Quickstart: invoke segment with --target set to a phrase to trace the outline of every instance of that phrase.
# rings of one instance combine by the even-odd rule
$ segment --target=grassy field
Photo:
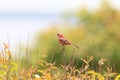
[[[67,63],[66,64],[65,48],[64,51],[63,49],[61,55],[62,53],[64,63],[56,65],[56,63],[55,62],[51,62],[51,63],[41,59],[38,60],[36,64],[33,64],[28,66],[28,62],[31,61],[26,58],[24,64],[21,64],[21,60],[16,60],[12,57],[12,53],[9,48],[10,46],[6,43],[2,43],[3,47],[0,54],[1,55],[0,60],[0,80],[120,80],[120,74],[115,72],[114,73],[113,67],[109,66],[109,60],[105,59],[101,59],[98,61],[98,65],[95,66],[98,66],[98,71],[95,71],[95,69],[91,69],[90,66],[95,63],[93,63],[94,61],[94,57],[96,56],[91,56],[87,55],[83,57],[85,58],[81,58],[76,62],[75,63],[76,57],[76,55],[72,57],[70,61]],[[80,61],[82,61],[82,66],[78,67],[77,68],[78,64],[76,63]],[[47,56],[45,55],[41,56],[43,57],[43,58]],[[27,55],[27,50],[26,53]],[[36,56],[37,58],[37,55]],[[93,64],[90,64],[91,63]]]
[[[120,11],[115,9],[111,7],[106,3],[104,3],[101,8],[95,11],[91,12],[88,10],[84,8],[80,10],[78,8],[77,12],[75,11],[71,11],[74,13],[70,13],[63,15],[65,23],[61,25],[55,25],[57,24],[50,25],[50,28],[36,35],[36,39],[34,39],[32,47],[31,48],[28,44],[29,42],[29,38],[26,46],[25,44],[24,44],[19,47],[18,53],[14,53],[10,48],[10,44],[6,43],[1,44],[0,55],[0,80],[120,80],[120,30]],[[56,35],[59,32],[63,34],[72,42],[78,45],[79,46],[79,50],[70,46],[69,48],[69,46],[64,49],[61,49],[64,47],[59,44]],[[75,21],[76,21],[75,25],[70,23],[69,20],[70,19],[74,17]]]

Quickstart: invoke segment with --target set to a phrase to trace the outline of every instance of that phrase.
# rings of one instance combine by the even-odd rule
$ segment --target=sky
[[[30,35],[30,42],[32,42],[34,40],[33,37],[34,36],[36,31],[41,31],[46,28],[49,28],[46,26],[54,22],[55,23],[59,22],[60,20],[60,15],[65,12],[70,10],[74,10],[78,8],[82,8],[83,6],[92,11],[97,9],[99,8],[101,3],[104,0],[0,0],[0,43],[7,41],[7,36],[8,36],[11,43],[11,44],[15,45],[17,42],[18,44],[20,39],[23,43],[26,43],[28,35]],[[116,8],[120,9],[120,1],[118,0],[106,0],[115,8]]]
[[[1,0],[0,3],[0,10],[3,10],[0,12],[5,13],[20,13],[18,14],[23,13],[57,13],[65,11],[70,9],[74,9],[82,5],[86,5],[90,7],[88,8],[96,8],[92,6],[96,6],[102,1],[98,0],[89,0],[91,1],[87,0],[89,1],[85,0]]]

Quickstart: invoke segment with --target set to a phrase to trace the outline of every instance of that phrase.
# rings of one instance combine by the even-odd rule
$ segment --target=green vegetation
[[[84,79],[91,80],[120,80],[120,63],[119,65],[120,57],[120,47],[119,49],[120,43],[120,13],[119,11],[112,8],[107,4],[105,2],[100,9],[96,11],[92,12],[90,12],[86,9],[79,10],[73,13],[69,13],[66,15],[64,15],[64,20],[66,20],[66,24],[62,25],[63,26],[57,25],[53,25],[47,30],[41,33],[36,36],[36,40],[33,46],[29,48],[28,43],[26,47],[21,47],[23,48],[22,50],[20,46],[20,51],[17,58],[12,56],[13,53],[10,51],[10,47],[8,43],[3,43],[3,47],[0,53],[1,54],[0,59],[0,80],[80,80],[86,80]],[[79,47],[79,49],[77,49],[71,46],[66,46],[64,50],[63,51],[63,46],[60,45],[57,39],[57,38],[56,34],[60,32],[65,35],[67,39],[68,39]],[[68,21],[71,17],[75,19],[75,24],[70,24],[72,23]],[[25,56],[20,58],[20,55],[24,55]],[[20,54],[23,53],[25,54]]]
[[[117,73],[113,71],[112,67],[108,65],[109,63],[107,59],[100,59],[98,62],[98,70],[100,71],[94,71],[94,70],[90,68],[90,63],[94,61],[94,57],[92,56],[86,55],[85,57],[87,58],[80,58],[77,62],[82,61],[82,65],[81,67],[77,67],[77,64],[75,63],[75,59],[78,57],[74,55],[70,61],[68,62],[70,63],[66,63],[67,57],[65,56],[65,52],[66,48],[63,49],[61,54],[64,58],[64,65],[62,64],[56,65],[56,63],[55,62],[51,62],[51,63],[41,59],[37,61],[36,65],[32,65],[28,67],[28,66],[24,66],[22,69],[21,66],[20,62],[13,59],[11,55],[12,55],[12,52],[10,50],[10,46],[8,44],[4,43],[3,42],[3,47],[1,51],[1,55],[4,55],[0,57],[0,80],[80,80],[78,79],[82,80],[86,79],[91,80],[111,80],[116,79],[114,80],[119,80],[120,76],[120,74]],[[28,64],[28,59],[26,59],[26,65]],[[44,54],[42,57],[46,57]]]
[[[45,54],[46,56],[46,60],[49,62],[56,62],[56,64],[64,63],[62,61],[62,46],[58,43],[57,39],[56,34],[60,32],[61,33],[65,35],[67,39],[68,39],[72,42],[80,47],[80,49],[79,50],[75,50],[78,55],[78,59],[83,57],[87,55],[94,56],[94,65],[90,67],[92,68],[93,67],[97,72],[97,67],[96,65],[98,64],[98,60],[102,59],[100,58],[108,59],[110,63],[108,64],[113,67],[116,72],[120,72],[120,63],[119,65],[120,58],[120,54],[119,56],[120,50],[119,46],[120,44],[120,40],[119,35],[120,37],[120,30],[119,32],[120,26],[120,11],[117,10],[111,7],[106,3],[104,3],[101,8],[95,11],[91,12],[84,8],[75,12],[76,11],[72,11],[75,13],[71,13],[65,16],[66,24],[61,25],[63,26],[56,25],[56,26],[60,26],[56,28],[54,24],[53,27],[43,32],[37,36],[37,39],[35,49],[37,46],[39,55]],[[71,58],[71,57],[73,54],[73,47],[69,46],[67,46],[66,51],[67,61],[68,63]],[[70,16],[74,17],[76,25],[70,23],[69,20],[72,17]],[[81,62],[77,63],[80,64],[77,66],[81,65]],[[34,49],[33,52],[30,53],[34,53]]]

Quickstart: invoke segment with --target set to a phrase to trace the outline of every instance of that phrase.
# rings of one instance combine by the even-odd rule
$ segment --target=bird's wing
[[[67,40],[63,38],[59,38],[59,40],[66,44],[70,44],[71,43]]]

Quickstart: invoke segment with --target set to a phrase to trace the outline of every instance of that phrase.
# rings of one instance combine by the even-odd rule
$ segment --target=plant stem
[[[65,80],[67,79],[67,74],[66,63],[65,51],[65,46],[63,46],[63,52],[64,64],[65,76]]]
[[[10,71],[11,67],[11,56],[10,54],[8,61],[8,69],[6,75],[6,80],[9,80]]]

